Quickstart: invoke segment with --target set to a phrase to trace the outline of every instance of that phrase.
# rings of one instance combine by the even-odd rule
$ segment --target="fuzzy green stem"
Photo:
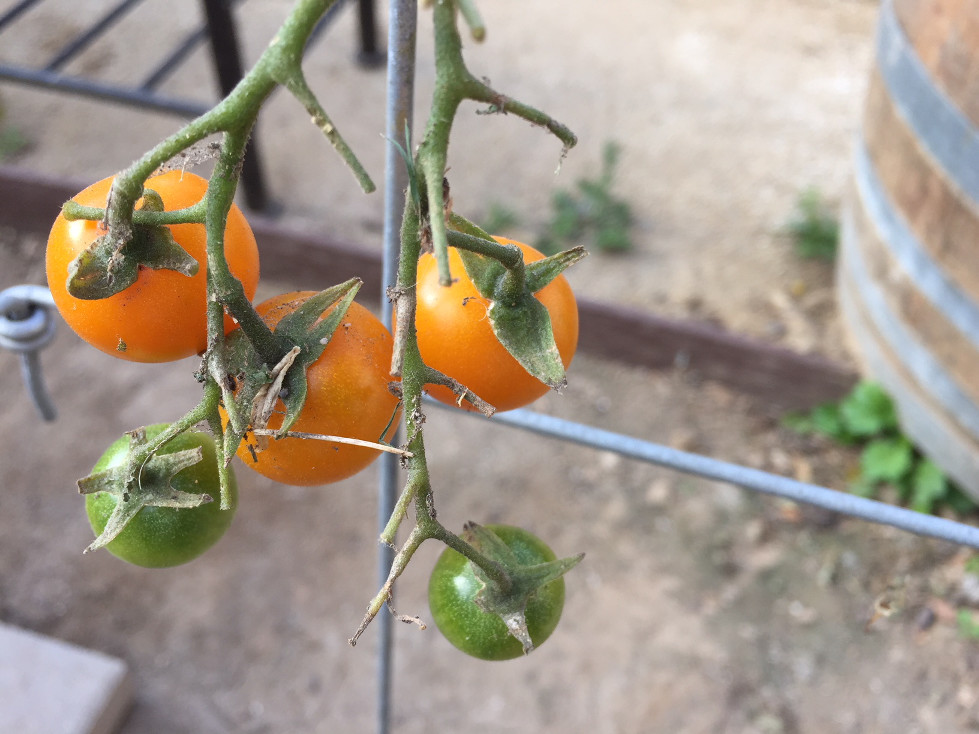
[[[423,180],[432,244],[438,265],[439,282],[447,287],[451,280],[447,256],[447,237],[444,217],[445,209],[442,181],[445,174],[450,133],[459,105],[466,99],[487,103],[491,112],[512,113],[534,124],[544,127],[561,140],[565,152],[576,144],[577,138],[571,130],[542,111],[498,93],[483,81],[475,77],[467,68],[462,53],[462,44],[458,29],[456,16],[457,2],[447,1],[434,3],[433,16],[435,32],[435,56],[436,78],[429,119],[423,139],[416,155],[416,169]]]
[[[512,306],[519,302],[525,288],[525,265],[521,250],[513,244],[505,245],[466,233],[448,230],[448,244],[458,249],[469,251],[495,259],[503,265],[506,271],[496,286],[495,299]]]
[[[240,327],[266,364],[275,365],[289,349],[277,339],[252,306],[241,283],[231,272],[224,253],[224,235],[228,214],[233,203],[241,162],[252,121],[248,120],[237,130],[226,133],[209,187],[206,202],[208,304],[207,308],[208,338],[209,350],[224,342],[224,307],[238,322]]]
[[[168,426],[165,430],[142,446],[139,450],[129,456],[126,474],[126,483],[127,487],[135,486],[138,481],[142,468],[153,454],[169,441],[178,435],[201,421],[206,419],[210,411],[216,409],[216,403],[212,403],[213,397],[206,393],[204,398],[192,409],[182,417]]]
[[[513,582],[507,571],[499,564],[478,551],[470,544],[457,535],[449,531],[433,520],[433,525],[430,529],[431,537],[441,541],[451,548],[464,556],[473,563],[481,568],[492,581],[497,584],[500,591],[505,594],[512,588]]]
[[[217,458],[224,456],[225,444],[225,438],[220,413],[217,407],[221,400],[221,388],[215,380],[209,380],[205,383],[204,390],[205,399],[211,407],[207,416],[208,426],[214,438]],[[231,509],[231,467],[219,458],[217,462],[220,491],[220,509],[225,510]]]
[[[133,212],[132,223],[136,225],[147,226],[162,226],[180,224],[202,224],[205,220],[206,205],[203,200],[196,204],[182,209],[169,211],[157,211],[138,209]],[[104,219],[106,215],[106,209],[81,205],[69,200],[63,207],[62,211],[67,221],[82,220],[96,221]]]
[[[292,11],[255,65],[227,96],[213,108],[189,123],[178,132],[162,141],[115,178],[110,193],[105,221],[108,226],[110,241],[119,249],[130,239],[134,204],[141,195],[144,181],[158,168],[176,155],[209,136],[221,132],[244,132],[246,137],[261,106],[278,85],[283,85],[295,76],[306,44],[318,21],[338,0],[298,0]],[[331,142],[337,143],[339,136],[331,136]],[[352,154],[344,155],[349,161]]]
[[[454,2],[435,3],[434,11],[436,80],[427,127],[416,156],[416,168],[422,176],[426,196],[429,225],[441,284],[447,286],[451,281],[448,264],[446,230],[444,214],[443,178],[445,174],[450,133],[460,104],[466,97],[466,91],[473,81],[462,57],[462,47],[456,23]]]
[[[391,570],[385,583],[369,604],[367,611],[361,624],[354,634],[348,641],[351,646],[356,646],[357,642],[362,634],[387,602],[390,601],[395,580],[401,575],[418,548],[427,538],[417,526],[411,534],[405,544],[393,560]],[[406,619],[403,621],[417,621],[412,619]]]
[[[468,25],[473,39],[481,43],[486,38],[486,29],[479,12],[473,0],[456,0],[458,4],[460,12]]]
[[[441,0],[434,4],[436,82],[426,130],[411,169],[421,185],[416,188],[413,179],[403,217],[397,285],[392,290],[397,322],[392,360],[391,375],[400,376],[409,456],[405,462],[409,478],[380,539],[391,546],[412,502],[415,508],[415,526],[393,562],[388,578],[369,606],[363,621],[350,642],[352,646],[391,596],[393,585],[418,547],[429,538],[438,539],[473,562],[504,591],[512,589],[513,581],[506,569],[451,532],[437,520],[423,437],[422,390],[427,383],[447,384],[475,405],[482,404],[488,415],[493,410],[460,384],[426,365],[419,352],[415,324],[417,271],[423,238],[430,238],[438,264],[439,282],[447,287],[451,282],[447,253],[449,243],[498,260],[507,268],[501,283],[503,294],[523,294],[525,270],[520,250],[471,233],[449,232],[445,221],[449,215],[443,183],[451,128],[461,102],[468,98],[489,103],[493,111],[512,112],[554,132],[568,149],[577,142],[569,129],[536,110],[498,94],[473,76],[465,66],[456,19],[457,7],[461,8],[468,22],[481,33],[482,25],[470,0]],[[420,207],[412,204],[411,191],[422,193]]]

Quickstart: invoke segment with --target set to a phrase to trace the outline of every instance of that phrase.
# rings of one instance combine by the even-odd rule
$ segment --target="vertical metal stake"
[[[416,0],[392,0],[389,10],[387,99],[386,104],[386,136],[403,143],[406,129],[410,130],[413,103],[417,6]],[[384,193],[384,251],[382,279],[381,319],[389,329],[392,323],[391,309],[385,306],[387,287],[395,285],[399,258],[401,222],[408,179],[406,166],[395,146],[389,143],[386,147]],[[389,734],[391,715],[392,616],[382,612],[375,621],[379,635],[377,709],[377,734]],[[380,460],[379,505],[378,514],[379,532],[383,531],[394,508],[399,481],[398,460],[393,454],[383,453]],[[382,545],[379,551],[378,573],[381,586],[386,582],[394,556],[393,549]]]
[[[223,95],[229,94],[241,80],[243,75],[240,47],[236,31],[235,21],[229,0],[203,0],[203,4],[213,57],[220,87]],[[265,210],[270,204],[263,173],[259,160],[255,131],[248,143],[242,165],[242,182],[246,201],[249,207],[256,211]]]

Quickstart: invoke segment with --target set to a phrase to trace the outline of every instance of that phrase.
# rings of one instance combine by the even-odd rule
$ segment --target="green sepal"
[[[235,330],[225,338],[219,354],[208,362],[211,375],[220,386],[228,421],[224,431],[223,456],[225,466],[231,462],[245,436],[252,427],[263,427],[276,401],[281,399],[286,407],[286,413],[277,436],[284,436],[296,421],[305,402],[308,391],[306,372],[309,366],[321,356],[329,340],[341,324],[361,285],[361,281],[355,278],[311,296],[302,306],[282,319],[273,332],[284,345],[294,345],[278,365],[267,365],[242,330]],[[319,322],[323,312],[332,308],[331,312]]]
[[[467,275],[473,283],[477,291],[481,296],[489,301],[496,299],[507,271],[505,267],[498,259],[461,248],[457,248]],[[486,232],[460,215],[452,213],[447,224],[451,229],[486,241],[496,248],[506,247],[516,249],[514,245],[502,245]]]
[[[517,305],[508,305],[499,300],[491,302],[488,314],[494,333],[499,341],[516,360],[534,377],[553,389],[559,390],[567,385],[566,372],[554,338],[549,314],[546,308],[528,292]]]
[[[78,480],[77,485],[82,495],[106,491],[117,497],[117,503],[102,533],[87,547],[85,552],[93,551],[106,545],[116,538],[141,509],[151,506],[160,507],[185,508],[197,507],[213,500],[208,494],[196,494],[175,490],[171,485],[172,478],[181,471],[200,462],[203,457],[201,447],[165,454],[154,454],[139,467],[135,477],[131,476],[130,459],[107,471],[95,473]],[[130,438],[129,453],[130,457],[147,443],[145,430],[138,429],[129,433]]]
[[[465,526],[462,537],[478,551],[502,568],[506,572],[510,582],[508,587],[502,586],[477,564],[469,562],[475,577],[482,585],[473,600],[484,612],[498,615],[505,623],[509,632],[522,644],[525,655],[535,649],[527,627],[525,612],[529,600],[538,589],[560,578],[578,564],[584,557],[583,553],[549,562],[527,566],[520,565],[513,551],[492,530],[471,522]]]
[[[452,211],[448,216],[447,223],[448,227],[456,231],[471,235],[494,243],[497,241],[487,232],[474,223],[462,216]]]
[[[481,296],[489,301],[488,316],[495,335],[503,347],[534,377],[551,388],[561,390],[567,383],[565,369],[555,342],[548,310],[532,295],[545,287],[569,267],[583,258],[588,253],[580,246],[528,264],[522,262],[509,270],[498,259],[457,247],[468,276]],[[479,227],[457,214],[451,214],[448,225],[456,231],[491,242],[496,246],[517,250],[516,246],[499,243]]]
[[[587,256],[587,252],[584,247],[578,246],[571,249],[557,253],[543,259],[525,265],[525,280],[528,291],[535,294],[548,285],[568,268]]]
[[[235,489],[235,480],[230,467],[230,460],[226,460],[225,449],[226,438],[224,433],[219,411],[216,408],[208,414],[207,422],[215,441],[216,454],[223,460],[219,460],[217,466],[219,482],[220,500],[220,510],[233,510],[233,493]],[[234,450],[240,444],[235,443]]]
[[[322,291],[308,299],[301,307],[281,320],[273,332],[299,347],[300,351],[285,376],[280,395],[287,410],[278,434],[279,438],[286,434],[298,418],[306,399],[308,388],[306,376],[306,369],[320,357],[336,330],[340,326],[362,283],[361,279],[355,278]],[[317,322],[324,312],[333,308],[326,317]]]
[[[270,380],[269,370],[243,331],[235,330],[226,336],[220,346],[218,353],[208,353],[208,369],[212,378],[220,387],[223,403],[228,420],[224,430],[222,453],[222,466],[228,467],[252,422],[255,400],[259,392]]]
[[[107,234],[101,235],[69,264],[68,271],[67,290],[73,297],[84,300],[97,300],[107,298],[124,290],[136,282],[141,267],[173,270],[189,277],[195,275],[199,269],[199,263],[176,242],[170,230],[164,226],[153,226],[132,224],[131,236],[120,244]],[[144,189],[141,211],[164,211],[163,204],[158,194],[150,189]]]
[[[549,312],[533,295],[551,282],[566,269],[586,255],[584,248],[578,247],[532,263],[525,265],[525,287],[520,301],[511,305],[501,298],[492,301],[488,310],[488,315],[496,337],[507,350],[531,375],[553,389],[559,390],[567,385],[565,368],[555,342]]]

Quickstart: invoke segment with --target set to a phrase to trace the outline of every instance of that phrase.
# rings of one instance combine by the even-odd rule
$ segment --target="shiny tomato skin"
[[[171,482],[174,489],[195,494],[208,494],[213,501],[193,508],[143,507],[117,537],[105,546],[110,553],[127,562],[147,568],[162,568],[184,564],[200,556],[220,539],[231,524],[237,503],[237,485],[232,472],[230,485],[232,506],[229,510],[220,510],[220,481],[218,477],[215,442],[209,433],[187,431],[170,440],[158,453],[165,454],[201,447],[203,456],[201,461],[175,474]],[[86,511],[95,535],[100,535],[117,503],[117,498],[108,491],[85,495]],[[95,465],[92,474],[123,465],[128,455],[129,437],[125,435],[112,443]],[[147,438],[151,439],[167,428],[166,423],[146,427]]]
[[[392,425],[385,438],[391,438],[396,427],[395,417],[399,400],[388,390],[393,343],[390,332],[369,310],[354,301],[321,355],[307,370],[308,390],[306,401],[291,431],[354,438],[374,442],[381,440],[387,426]],[[318,485],[336,482],[358,473],[376,459],[380,452],[375,449],[311,439],[291,438],[269,439],[267,447],[253,456],[247,445],[255,443],[250,435],[236,453],[246,466],[275,481],[291,485]],[[273,329],[281,319],[301,306],[314,292],[283,293],[260,304],[255,308],[265,322]],[[267,428],[280,428],[285,405],[279,401]]]
[[[449,248],[449,264],[453,282],[448,288],[439,285],[436,260],[433,254],[425,254],[419,259],[416,322],[419,348],[423,359],[428,365],[457,380],[502,412],[526,406],[545,394],[549,388],[528,373],[499,342],[486,315],[488,302],[480,296],[465,271],[461,257],[454,248]],[[578,315],[576,299],[566,278],[562,274],[534,296],[548,309],[556,343],[565,368],[569,366],[576,350],[578,335]],[[446,404],[457,404],[457,396],[445,386],[430,385],[426,388],[431,396]],[[519,246],[527,263],[544,258],[543,254],[526,244],[497,237],[498,242]],[[462,406],[469,410],[474,409],[467,401]]]
[[[206,348],[206,236],[203,224],[181,224],[168,226],[175,239],[199,264],[198,272],[191,277],[169,270],[141,269],[137,281],[125,290],[106,299],[86,300],[74,298],[67,290],[68,265],[97,238],[105,232],[100,222],[84,220],[69,221],[60,213],[49,235],[46,256],[47,280],[59,312],[71,328],[86,342],[115,357],[138,362],[167,362],[200,353]],[[231,272],[241,281],[248,299],[254,297],[259,275],[259,254],[254,236],[240,209],[233,205],[229,213],[225,234],[225,253]],[[206,193],[208,181],[190,172],[172,171],[148,179],[145,186],[161,195],[166,210],[182,209],[200,201]],[[76,195],[72,200],[86,206],[105,207],[113,176],[96,183]],[[225,316],[226,331],[234,327],[232,320]]]
[[[470,561],[453,549],[447,548],[440,556],[431,574],[428,591],[430,608],[435,624],[450,643],[467,654],[483,660],[507,660],[523,656],[522,644],[509,633],[504,622],[498,615],[488,613],[479,608],[474,600],[481,585],[472,570]],[[560,619],[565,601],[565,583],[562,576],[540,588],[531,596],[525,611],[528,630],[535,647],[539,646],[552,634]],[[555,554],[541,539],[522,528],[505,525],[487,525],[515,554],[520,565],[533,565],[555,560]]]

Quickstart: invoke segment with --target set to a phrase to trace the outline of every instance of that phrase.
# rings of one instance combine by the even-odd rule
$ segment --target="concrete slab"
[[[0,732],[15,732],[23,734],[110,734],[117,730],[132,701],[132,685],[126,664],[119,659],[29,631],[0,624]]]

